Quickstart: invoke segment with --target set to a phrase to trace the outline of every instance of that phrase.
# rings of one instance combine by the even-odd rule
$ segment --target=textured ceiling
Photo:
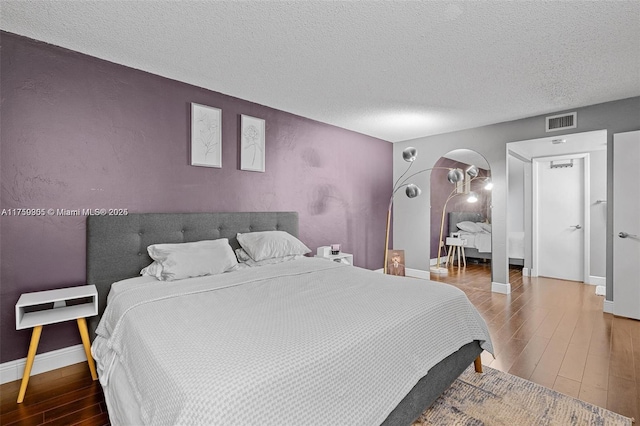
[[[446,1],[410,2],[242,1],[4,1],[0,1],[0,28],[8,31],[146,71],[384,139],[398,141],[531,116],[640,95],[640,1],[503,2],[499,1],[454,2]]]

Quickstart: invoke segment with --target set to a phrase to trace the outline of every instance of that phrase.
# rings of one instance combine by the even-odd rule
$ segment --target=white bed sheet
[[[479,253],[491,253],[492,249],[491,241],[492,235],[488,232],[471,233],[466,231],[459,231],[455,233],[462,239],[466,240],[465,247],[477,249]],[[508,253],[509,258],[514,259],[524,259],[524,232],[509,232]]]
[[[124,425],[140,425],[144,424],[141,415],[141,410],[132,386],[123,367],[117,359],[114,359],[110,374],[111,375],[110,386],[103,387],[107,408],[112,426]]]
[[[456,234],[458,234],[460,238],[466,241],[465,247],[473,248],[477,249],[479,253],[489,253],[492,251],[491,240],[491,233],[486,232],[482,232],[472,233],[465,231],[460,231]]]
[[[109,304],[111,299],[121,293],[129,290],[134,287],[154,286],[163,283],[154,277],[145,275],[146,276],[141,276],[123,280],[112,284],[107,300],[107,304]]]
[[[485,323],[463,293],[454,287],[428,281],[388,276],[320,259],[305,259],[209,277],[202,277],[169,283],[147,282],[127,288],[118,286],[105,311],[92,349],[106,396],[125,391],[140,408],[139,417],[143,424],[224,424],[245,423],[250,416],[259,416],[261,424],[379,424],[434,365],[469,342],[480,339],[482,348],[492,352],[490,337]],[[118,418],[124,409],[121,403],[111,402],[110,416],[114,424],[130,423],[130,418]]]

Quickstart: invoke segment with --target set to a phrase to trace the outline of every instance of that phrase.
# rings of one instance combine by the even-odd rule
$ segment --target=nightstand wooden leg
[[[481,373],[483,372],[482,367],[481,356],[479,355],[474,361],[474,366],[475,370],[477,373]]]
[[[22,403],[24,399],[32,368],[40,338],[42,330],[42,325],[36,326],[33,330],[26,363],[24,372],[18,396],[17,403]]]
[[[98,379],[95,364],[91,354],[90,341],[88,333],[88,330],[85,318],[78,318],[77,321],[79,330],[90,370],[92,378],[94,381]]]

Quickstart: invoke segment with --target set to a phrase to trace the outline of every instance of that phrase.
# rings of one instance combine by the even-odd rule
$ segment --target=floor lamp
[[[415,198],[421,194],[421,189],[416,185],[412,183],[407,183],[411,178],[421,173],[438,169],[444,169],[448,170],[447,179],[450,183],[454,184],[464,179],[464,174],[460,169],[456,169],[445,167],[434,167],[421,170],[410,175],[405,178],[414,162],[417,157],[417,149],[413,147],[408,147],[403,150],[402,155],[405,161],[410,163],[405,171],[394,184],[388,207],[385,240],[385,246],[383,272],[387,273],[389,238],[391,213],[393,204],[394,196],[400,188],[406,187],[405,191],[407,198]],[[478,177],[478,169],[475,165],[471,165],[466,170],[466,174],[472,178]],[[440,254],[441,248],[439,245],[438,250],[438,258],[436,267],[439,271],[432,271],[438,273],[443,273],[440,269],[446,273],[446,268],[440,268]],[[444,212],[447,206],[445,202],[441,224],[440,242],[442,238],[444,219]],[[454,197],[447,198],[447,202]]]

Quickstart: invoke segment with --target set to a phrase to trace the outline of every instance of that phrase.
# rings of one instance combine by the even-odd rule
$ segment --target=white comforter
[[[393,277],[320,259],[305,258],[300,260],[213,276],[170,282],[150,282],[111,294],[92,349],[103,386],[110,386],[110,369],[116,359],[123,367],[140,407],[142,420],[149,424],[244,424],[256,422],[263,425],[308,424],[339,425],[379,425],[428,370],[442,359],[473,340],[480,340],[484,349],[492,352],[489,333],[485,323],[463,292],[451,286],[411,278]]]
[[[492,253],[492,234],[489,232],[482,232],[472,233],[465,231],[458,231],[456,234],[462,239],[466,240],[465,247],[477,249],[479,253]],[[524,232],[520,231],[516,232],[511,230],[508,235],[508,252],[509,258],[516,259],[524,259]]]
[[[465,246],[471,248],[477,249],[479,253],[492,253],[492,244],[491,240],[492,236],[490,232],[480,232],[472,233],[464,231],[460,231],[456,234],[458,234],[460,238],[466,240]]]

